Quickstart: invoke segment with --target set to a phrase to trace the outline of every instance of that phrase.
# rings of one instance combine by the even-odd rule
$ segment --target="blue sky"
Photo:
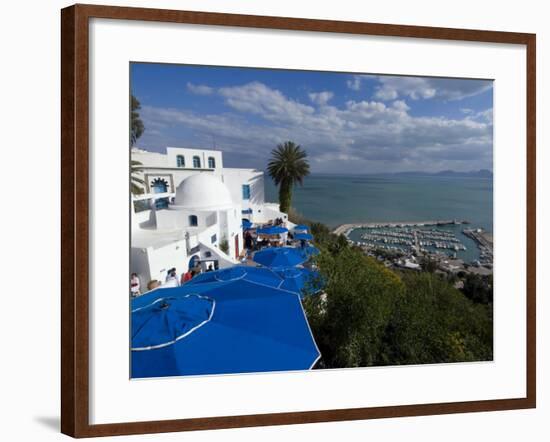
[[[131,90],[141,103],[140,114],[145,126],[145,132],[136,144],[140,148],[163,153],[166,146],[208,148],[215,147],[224,152],[224,164],[229,167],[252,167],[264,170],[271,150],[278,144],[288,140],[298,143],[307,151],[313,173],[372,173],[405,171],[476,170],[483,168],[492,169],[493,119],[493,86],[491,80],[477,80],[242,68],[133,63],[131,67]]]

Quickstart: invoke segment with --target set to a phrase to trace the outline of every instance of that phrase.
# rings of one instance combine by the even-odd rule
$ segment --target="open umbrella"
[[[181,287],[155,290],[132,300],[132,333],[131,370],[133,378],[238,373],[311,369],[320,356],[299,298],[296,293],[258,284],[242,279],[200,284],[186,284]]]
[[[262,234],[269,235],[282,234],[288,232],[288,229],[284,227],[278,226],[270,226],[268,227],[260,228],[256,230],[257,235],[258,234]]]
[[[253,260],[258,263],[268,267],[288,267],[297,265],[305,262],[307,258],[303,256],[297,248],[287,247],[275,247],[271,248],[266,248],[254,253]]]
[[[242,222],[242,227],[244,230],[248,230],[252,229],[253,225],[253,223],[248,220],[243,219]]]
[[[297,232],[302,232],[307,233],[309,230],[308,226],[301,224],[300,225],[296,225],[293,230],[295,231],[293,232],[299,233]]]
[[[303,298],[305,294],[317,293],[321,290],[323,286],[320,274],[307,268],[289,267],[277,268],[273,271],[283,279],[283,281],[279,288],[295,292],[299,294]]]
[[[283,279],[269,268],[265,267],[239,266],[234,266],[216,271],[201,273],[186,283],[189,284],[195,284],[217,282],[225,282],[234,281],[242,279],[254,283],[266,285],[273,287],[279,287]]]

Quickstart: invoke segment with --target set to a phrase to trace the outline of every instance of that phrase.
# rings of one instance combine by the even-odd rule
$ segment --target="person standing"
[[[181,285],[182,285],[192,279],[192,273],[189,269],[188,271],[182,274],[181,279]]]
[[[138,276],[136,272],[131,274],[130,286],[131,296],[134,297],[139,296],[141,292],[140,289],[140,281]]]
[[[245,247],[250,250],[252,249],[253,245],[252,236],[249,231],[246,231],[245,234]]]
[[[177,277],[176,270],[174,267],[167,272],[167,275],[165,285],[167,287],[177,287],[179,286],[179,282]]]

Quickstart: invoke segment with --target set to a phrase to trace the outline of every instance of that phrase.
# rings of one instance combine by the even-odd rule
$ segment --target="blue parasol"
[[[280,234],[288,232],[288,229],[284,227],[278,226],[270,226],[268,227],[260,228],[256,230],[256,233],[259,234],[271,235]]]
[[[200,284],[188,284],[175,288],[158,289],[132,300],[132,329],[131,374],[133,378],[238,373],[311,369],[320,356],[299,298],[296,293],[262,285],[242,279]]]
[[[296,232],[308,232],[309,230],[308,226],[301,224],[300,225],[296,225],[293,230]]]
[[[319,272],[304,268],[292,267],[287,267],[283,268],[277,268],[273,271],[283,279],[283,281],[279,288],[299,293],[302,298],[307,294],[311,294],[319,292],[324,287]]]
[[[264,267],[240,266],[234,266],[228,268],[215,271],[201,273],[186,283],[187,284],[193,284],[219,282],[225,282],[234,281],[242,279],[251,282],[266,285],[273,287],[279,287],[282,282],[282,278],[277,274],[273,272],[270,268]]]
[[[263,249],[255,253],[253,257],[254,261],[267,267],[288,267],[297,265],[304,262],[308,259],[301,253],[299,249],[290,247],[272,247]]]

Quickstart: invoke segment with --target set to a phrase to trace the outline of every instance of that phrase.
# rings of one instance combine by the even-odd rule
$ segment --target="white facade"
[[[279,212],[278,204],[265,202],[263,172],[255,169],[223,168],[222,151],[167,147],[165,155],[132,148],[132,160],[140,163],[133,174],[144,180],[144,194],[132,197],[134,209],[132,213],[131,258],[130,268],[132,273],[138,273],[144,290],[149,280],[164,281],[168,270],[175,267],[178,275],[188,271],[191,258],[201,260],[204,268],[209,262],[222,268],[237,264],[243,250],[242,218],[258,223],[263,223],[275,218],[287,219],[286,214]],[[220,244],[227,242],[227,254],[220,249]]]

